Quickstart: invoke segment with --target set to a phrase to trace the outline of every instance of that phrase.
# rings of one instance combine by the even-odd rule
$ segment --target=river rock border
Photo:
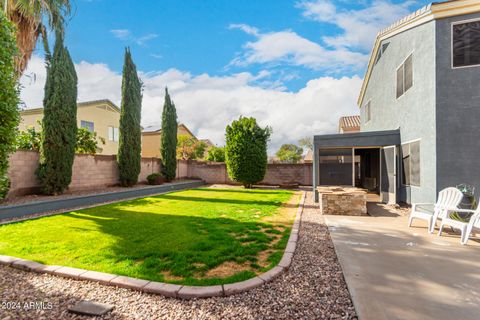
[[[278,265],[268,271],[253,278],[240,282],[229,284],[209,286],[188,286],[157,282],[117,275],[63,266],[44,265],[34,261],[8,256],[0,255],[0,264],[27,271],[42,273],[46,273],[58,276],[80,280],[86,280],[98,282],[102,284],[131,289],[161,295],[168,297],[184,299],[215,297],[229,296],[247,291],[260,286],[274,279],[290,267],[297,244],[306,194],[307,193],[303,192],[292,228],[290,236],[282,258]]]

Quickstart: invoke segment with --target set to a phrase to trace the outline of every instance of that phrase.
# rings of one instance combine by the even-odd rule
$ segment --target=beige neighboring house
[[[161,126],[148,126],[143,129],[142,134],[142,157],[153,157],[160,158],[160,150],[161,130]],[[197,140],[196,136],[182,123],[178,125],[177,136],[186,135],[191,137]]]
[[[358,115],[356,116],[344,116],[339,119],[339,133],[347,133],[360,132],[360,116]]]
[[[117,154],[119,133],[120,108],[108,99],[100,100],[81,102],[77,104],[77,124],[79,128],[82,127],[97,133],[97,137],[105,139],[105,145],[99,141],[98,145],[99,149],[98,154],[111,155]],[[19,127],[19,131],[24,131],[28,128],[33,127],[37,130],[40,130],[40,125],[37,123],[43,119],[43,108],[36,108],[34,109],[27,109],[20,112],[21,116],[21,121]]]

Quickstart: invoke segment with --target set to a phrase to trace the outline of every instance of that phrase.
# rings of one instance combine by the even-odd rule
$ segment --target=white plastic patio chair
[[[446,210],[450,209],[454,209],[456,210],[461,201],[463,197],[463,193],[456,188],[450,187],[440,191],[439,193],[437,202],[435,204],[431,203],[417,203],[412,205],[412,209],[410,214],[408,227],[411,227],[414,218],[428,221],[428,232],[433,234],[437,219],[442,219],[446,214]],[[425,209],[426,206],[432,207],[432,211]]]
[[[446,216],[442,219],[438,235],[441,236],[444,226],[446,225],[461,231],[461,244],[463,245],[467,244],[471,233],[474,228],[480,228],[480,204],[476,210],[464,209],[447,210]],[[472,214],[468,222],[464,222],[453,218],[453,212],[464,213],[470,213]]]

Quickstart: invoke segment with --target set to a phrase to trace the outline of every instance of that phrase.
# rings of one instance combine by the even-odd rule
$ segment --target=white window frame
[[[453,47],[453,29],[455,25],[463,24],[480,21],[480,18],[475,18],[471,19],[463,20],[452,22],[451,25],[451,29],[450,27],[451,35],[450,43],[451,45],[450,49],[451,59],[451,68],[454,69],[458,69],[471,68],[480,67],[480,64],[471,65],[467,66],[460,66],[456,67],[454,66]]]
[[[119,128],[118,128],[114,126],[108,126],[108,130],[107,134],[108,138],[108,141],[113,142],[118,142],[119,140]]]
[[[405,96],[408,91],[413,88],[415,83],[414,74],[413,57],[414,59],[414,51],[411,51],[402,62],[396,69],[395,74],[395,94],[396,100],[398,100]],[[405,70],[404,66],[406,61],[407,61],[410,56],[412,57],[412,85],[409,89],[405,90]],[[398,87],[397,76],[398,70],[403,67],[403,93],[399,96],[397,98],[397,91]]]
[[[421,153],[422,147],[421,138],[417,138],[419,139],[415,139],[407,141],[401,143],[401,150],[400,148],[401,153],[401,157],[399,157],[399,161],[401,165],[402,174],[400,178],[402,187],[420,188],[422,184],[421,174],[421,170],[420,173],[420,185],[417,186],[417,185],[406,184],[404,183],[403,174],[404,167],[403,162],[403,146],[409,144],[416,142],[420,142],[420,163],[422,158]],[[420,165],[421,167],[421,162]]]

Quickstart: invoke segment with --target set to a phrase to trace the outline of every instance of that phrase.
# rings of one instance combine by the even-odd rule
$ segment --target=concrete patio
[[[440,237],[435,234],[428,234],[426,224],[422,221],[416,219],[412,228],[407,227],[407,217],[388,214],[384,216],[351,217],[326,215],[325,220],[330,232],[350,292],[358,315],[362,319],[479,319],[480,309],[480,242],[470,240],[467,246],[461,246],[459,236],[449,230]]]

